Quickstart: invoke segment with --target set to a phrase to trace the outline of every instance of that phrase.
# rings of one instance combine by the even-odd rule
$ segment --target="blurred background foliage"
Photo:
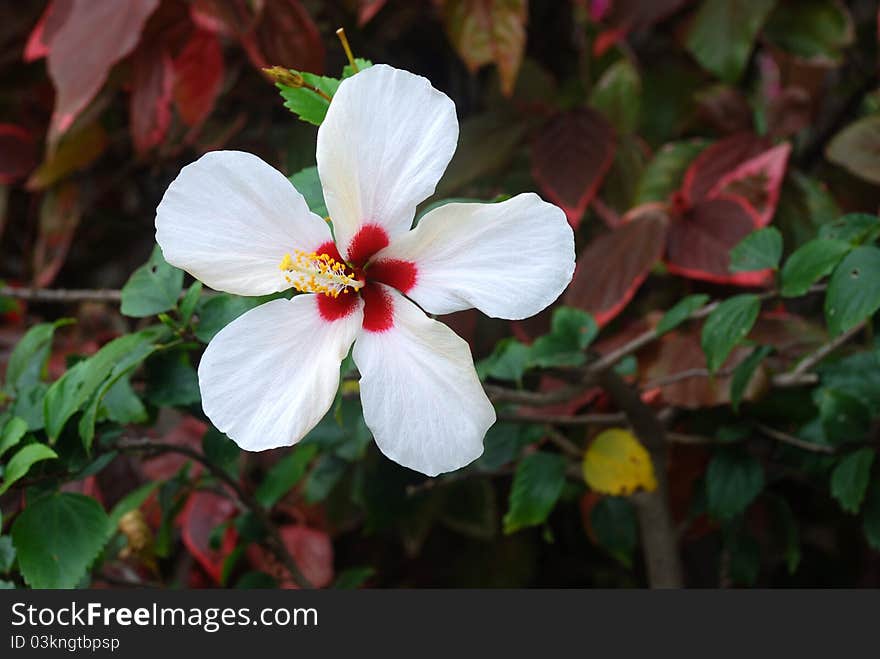
[[[674,545],[684,575],[666,580],[694,586],[878,586],[880,577],[880,484],[875,463],[880,409],[880,363],[871,323],[880,303],[880,228],[880,114],[877,4],[864,0],[31,0],[0,5],[0,363],[6,374],[0,400],[0,579],[6,587],[141,586],[214,587],[330,586],[658,586],[658,551]],[[250,150],[288,174],[316,211],[322,206],[313,153],[321,112],[305,89],[277,88],[261,70],[268,65],[339,78],[348,60],[333,32],[344,26],[356,56],[420,73],[455,100],[462,129],[458,150],[431,203],[452,198],[491,200],[533,189],[563,208],[576,231],[579,269],[560,303],[534,319],[509,324],[466,311],[443,319],[469,342],[501,420],[487,435],[485,455],[465,470],[432,480],[400,467],[379,455],[363,422],[352,365],[331,413],[297,448],[242,454],[201,412],[195,368],[204,345],[221,327],[260,301],[208,294],[154,252],[154,209],[179,169],[209,149]]]

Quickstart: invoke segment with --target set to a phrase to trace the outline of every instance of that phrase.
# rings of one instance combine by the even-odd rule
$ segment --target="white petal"
[[[338,388],[340,367],[361,325],[362,305],[359,301],[348,316],[332,322],[324,320],[319,313],[316,295],[298,295],[290,300],[278,299],[253,309],[234,321],[215,336],[204,353],[198,369],[203,409],[214,425],[246,450],[257,451],[295,444],[320,421],[332,404]]]
[[[425,215],[414,230],[400,237],[375,257],[376,261],[386,258],[406,260],[416,264],[415,285],[404,292],[430,313],[444,314],[475,307],[489,316],[508,319],[521,319],[534,315],[556,300],[571,280],[575,265],[574,236],[563,211],[531,192],[496,204],[450,203],[437,208]]]
[[[332,238],[324,219],[310,212],[304,199],[283,174],[252,154],[236,151],[216,151],[208,153],[183,169],[169,187],[157,209],[156,222],[156,238],[168,262],[188,272],[212,288],[236,294],[252,296],[273,293],[290,287],[278,266],[285,254],[297,249],[311,252]]]
[[[454,103],[444,94],[434,89],[426,78],[384,65],[375,65],[342,82],[319,129],[317,141],[317,164],[327,206],[341,252],[347,256],[350,242],[361,226],[371,224],[382,226],[389,238],[410,229],[416,206],[431,195],[450,160],[457,144],[458,126]]]
[[[477,377],[468,344],[445,325],[429,318],[414,304],[392,289],[383,287],[393,300],[393,327],[381,332],[362,331],[355,344],[353,357],[361,375],[360,390],[365,421],[372,432],[379,448],[386,456],[402,465],[431,476],[461,468],[479,457],[483,450],[482,440],[487,430],[496,420],[495,412]]]

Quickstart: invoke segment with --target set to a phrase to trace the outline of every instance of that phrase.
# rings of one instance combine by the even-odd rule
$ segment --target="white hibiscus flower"
[[[458,129],[454,103],[422,77],[384,65],[375,65],[342,82],[318,132],[316,162],[336,240],[325,220],[310,211],[304,199],[285,176],[254,155],[233,151],[211,152],[181,170],[157,209],[156,237],[166,259],[216,290],[253,297],[293,288],[303,292],[289,300],[277,299],[247,312],[216,335],[204,353],[198,371],[204,411],[214,424],[244,449],[256,451],[291,445],[303,438],[330,409],[338,388],[341,362],[351,348],[359,373],[364,418],[382,452],[394,461],[431,476],[463,467],[481,455],[483,437],[497,417],[479,382],[467,343],[444,325],[424,313],[444,314],[475,307],[493,318],[521,319],[539,312],[555,300],[570,281],[574,267],[574,237],[561,209],[527,193],[497,204],[450,203],[427,213],[411,231],[417,205],[431,196],[457,145]]]

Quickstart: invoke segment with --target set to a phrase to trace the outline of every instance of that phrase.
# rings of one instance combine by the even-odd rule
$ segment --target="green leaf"
[[[184,326],[189,323],[201,296],[203,286],[201,282],[195,281],[189,288],[181,300],[179,306],[179,312]]]
[[[19,417],[11,417],[5,423],[0,434],[0,458],[7,451],[16,445],[24,436],[28,429],[28,423]]]
[[[197,371],[191,364],[188,352],[184,351],[171,351],[156,355],[147,364],[147,387],[144,398],[157,407],[184,407],[198,403],[201,399]]]
[[[268,509],[281,498],[295,485],[303,478],[309,463],[316,453],[318,447],[314,444],[306,444],[295,447],[271,468],[255,492],[255,497],[259,503]]]
[[[14,545],[13,545],[11,536],[0,536],[0,574],[7,574],[11,569],[15,560],[16,554]]]
[[[832,0],[799,0],[795,3],[779,2],[770,17],[764,30],[764,34],[771,42],[789,52],[804,58],[819,58],[837,60],[841,57],[843,49],[853,41],[854,35],[852,20],[843,3]]]
[[[864,438],[870,428],[871,418],[871,413],[867,406],[858,398],[847,393],[828,387],[824,387],[815,391],[813,397],[816,404],[819,409],[821,423],[826,439],[833,444],[840,444]]]
[[[652,202],[664,202],[681,186],[684,175],[689,165],[708,144],[703,139],[668,143],[658,150],[654,157],[643,171],[638,184],[635,199],[636,205]]]
[[[638,540],[638,527],[634,509],[629,501],[623,497],[606,496],[599,500],[591,512],[590,517],[590,523],[597,541],[615,558],[627,567],[631,567],[633,556]]]
[[[686,41],[686,47],[702,66],[726,82],[736,82],[742,74],[749,59],[758,32],[775,4],[775,0],[704,0],[692,22]]]
[[[504,518],[504,533],[509,534],[525,527],[542,524],[552,510],[560,496],[565,482],[565,459],[561,455],[538,451],[527,456],[520,462],[515,473],[509,501],[509,509]]]
[[[477,372],[481,379],[488,377],[500,380],[519,381],[525,372],[531,356],[531,348],[511,337],[507,337],[498,342],[490,356],[478,362],[476,366]]]
[[[730,387],[730,397],[733,410],[737,411],[742,400],[742,398],[755,372],[761,363],[774,349],[772,346],[757,346],[750,354],[747,358],[737,365],[733,372]]]
[[[600,111],[615,127],[620,134],[633,132],[637,128],[640,117],[641,81],[638,72],[629,60],[624,58],[619,60],[607,68],[593,87],[590,99],[591,105]]]
[[[870,479],[871,468],[875,456],[874,449],[865,447],[842,458],[831,473],[830,487],[832,496],[837,499],[844,511],[854,514],[858,513],[866,494]]]
[[[305,199],[311,211],[323,218],[329,215],[323,195],[323,190],[316,165],[303,169],[289,177],[289,180]]]
[[[78,584],[103,547],[108,535],[109,519],[97,501],[84,495],[69,493],[53,493],[30,503],[18,516],[12,528],[12,535],[22,576],[31,587],[45,589],[72,588]]]
[[[143,485],[130,492],[121,499],[116,504],[110,512],[108,526],[109,532],[115,531],[118,527],[119,522],[124,515],[140,507],[153,492],[161,485],[161,481],[154,481]]]
[[[47,434],[51,440],[57,439],[69,419],[88,402],[89,409],[80,426],[81,435],[87,436],[92,432],[100,401],[114,383],[130,371],[157,348],[157,343],[167,335],[168,330],[161,326],[154,326],[133,334],[123,336],[108,343],[92,356],[77,363],[48,388],[44,401],[44,416]]]
[[[734,584],[753,586],[757,580],[760,570],[760,546],[753,536],[741,530],[728,536],[725,540],[725,546],[729,556],[728,575]]]
[[[198,308],[199,321],[195,331],[196,337],[204,343],[208,343],[217,333],[234,320],[246,312],[261,304],[261,298],[242,297],[226,294],[219,294],[203,300]]]
[[[872,242],[880,235],[880,218],[875,215],[860,213],[851,213],[843,216],[830,223],[823,224],[819,230],[819,238],[829,240],[837,240],[849,242],[852,246],[856,246]]]
[[[330,104],[328,100],[314,91],[305,87],[290,87],[280,83],[276,83],[284,100],[284,106],[299,117],[303,121],[319,126],[323,121]],[[331,98],[336,93],[341,81],[337,79],[318,75],[306,72],[299,72],[306,84],[318,89]]]
[[[148,262],[133,273],[121,291],[121,312],[125,315],[138,318],[151,316],[174,308],[182,291],[184,273],[166,262],[159,247],[155,246]]]
[[[783,546],[786,563],[789,574],[794,574],[801,560],[800,535],[794,513],[786,500],[776,495],[768,494],[765,498],[769,506],[773,519],[773,534]]]
[[[560,307],[553,312],[550,333],[535,340],[529,354],[529,363],[542,367],[567,366],[578,366],[584,363],[586,359],[585,350],[598,334],[599,330],[592,316],[583,310],[568,307]]]
[[[9,460],[3,473],[4,479],[0,487],[0,495],[7,491],[14,483],[26,475],[32,465],[38,462],[49,459],[54,459],[58,457],[52,449],[45,445],[37,443],[33,443],[25,446],[18,450]]]
[[[733,449],[716,451],[708,467],[706,475],[707,510],[713,518],[721,520],[731,519],[743,513],[764,487],[764,474],[762,465],[757,458]]]
[[[121,377],[109,388],[101,403],[103,409],[108,419],[120,425],[145,422],[148,417],[147,411],[140,399],[134,391],[128,377]]]
[[[349,568],[339,573],[331,588],[345,590],[356,589],[360,587],[370,578],[375,574],[375,570],[370,567],[357,567],[353,568]]]
[[[241,454],[240,448],[230,439],[226,435],[215,428],[210,427],[202,438],[202,448],[203,452],[210,462],[218,466],[231,475],[237,475],[239,468],[239,461]]]
[[[781,272],[781,294],[785,297],[797,297],[805,294],[814,283],[831,273],[838,264],[852,248],[851,244],[842,240],[818,238],[807,242],[789,256]]]
[[[880,481],[875,480],[869,486],[863,510],[863,532],[868,543],[874,551],[880,552]]]
[[[482,456],[474,463],[475,467],[483,471],[491,472],[516,460],[524,447],[533,442],[539,440],[544,433],[544,429],[539,426],[501,422],[495,424],[488,430],[484,439],[484,451]]]
[[[725,361],[735,346],[745,339],[757,319],[760,309],[760,299],[754,294],[741,294],[732,297],[720,303],[707,319],[702,329],[701,346],[706,357],[708,369],[714,373]]]
[[[752,232],[730,251],[730,272],[754,271],[777,268],[781,259],[783,246],[782,235],[776,227],[768,227]]]
[[[830,279],[825,301],[825,314],[827,325],[832,336],[836,336],[852,328],[875,313],[880,307],[880,248],[864,246],[855,248],[836,267]]]
[[[370,60],[361,58],[355,58],[355,63],[357,66],[357,70],[350,64],[345,65],[342,72],[342,79],[349,78],[357,73],[371,67],[373,64]]]
[[[75,322],[71,319],[63,319],[50,323],[44,323],[36,325],[27,331],[17,344],[9,357],[6,372],[6,389],[11,392],[21,392],[34,386],[43,379],[46,363],[50,354],[52,339],[56,329]]]
[[[325,500],[345,473],[349,463],[345,460],[331,454],[324,454],[318,458],[314,467],[306,479],[303,490],[304,499],[310,503],[314,503]]]
[[[694,294],[686,297],[681,300],[665,313],[655,328],[656,335],[660,336],[668,332],[677,327],[687,320],[694,312],[704,306],[709,301],[709,296],[705,294]]]

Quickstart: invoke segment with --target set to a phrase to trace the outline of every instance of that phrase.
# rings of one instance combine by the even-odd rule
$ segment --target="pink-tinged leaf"
[[[171,119],[171,103],[174,86],[174,66],[169,53],[159,43],[143,43],[134,54],[132,64],[132,90],[130,98],[130,127],[135,150],[140,155],[161,144],[167,132]]]
[[[334,576],[332,543],[326,532],[301,524],[282,526],[279,530],[284,545],[302,573],[314,587],[326,587],[332,582]],[[253,567],[274,577],[281,588],[290,589],[299,588],[284,565],[280,564],[275,556],[259,545],[251,545],[246,552]]]
[[[225,531],[219,548],[211,548],[211,537],[217,527],[231,519],[236,514],[236,506],[230,499],[214,492],[197,491],[191,494],[181,514],[180,523],[182,540],[187,549],[205,571],[216,583],[220,584],[225,557],[235,548],[236,537],[235,528],[231,524]]]
[[[37,153],[35,141],[30,132],[19,126],[12,124],[0,124],[0,185],[5,185],[13,183],[27,176],[37,164]]]
[[[576,228],[612,164],[615,152],[616,141],[613,129],[604,117],[596,111],[587,107],[558,114],[544,125],[532,143],[532,174],[544,194],[564,210],[571,225]]]
[[[236,37],[252,28],[257,18],[250,13],[242,0],[193,0],[189,6],[191,20],[198,29],[206,31],[229,38]]]
[[[685,206],[691,206],[706,198],[718,181],[741,164],[766,150],[770,145],[766,140],[750,132],[733,134],[717,142],[704,150],[691,164],[685,174],[681,190],[682,198]]]
[[[23,55],[23,61],[32,62],[47,56],[51,49],[51,43],[54,37],[67,18],[73,5],[74,0],[51,0],[46,7],[36,25],[30,33]]]
[[[709,198],[734,195],[741,197],[755,210],[757,226],[763,227],[770,223],[776,208],[791,148],[790,144],[784,143],[742,163],[721,178],[708,194]]]
[[[359,0],[358,15],[358,25],[362,27],[372,20],[375,16],[382,8],[386,4],[387,0]]]
[[[729,270],[729,251],[758,226],[758,218],[755,212],[744,199],[735,196],[714,198],[702,201],[673,219],[670,224],[667,242],[666,261],[669,271],[690,278],[725,284],[748,286],[760,286],[768,284],[772,278],[772,272],[768,270],[732,274]]]
[[[49,286],[54,280],[64,263],[75,231],[81,217],[81,209],[78,186],[71,182],[67,182],[47,192],[42,199],[39,221],[39,232],[33,252],[33,285],[40,288]]]
[[[669,218],[664,207],[659,204],[649,204],[633,210],[620,227],[593,240],[580,255],[573,279],[565,295],[565,303],[589,311],[600,326],[607,323],[622,311],[635,294],[655,263],[661,258],[669,224]]]
[[[146,20],[158,6],[160,0],[130,0],[123,2],[116,0],[74,0],[70,13],[51,41],[48,57],[48,69],[56,90],[56,99],[48,136],[50,145],[54,145],[61,134],[68,130],[76,118],[102,87],[113,65],[134,50]]]
[[[207,431],[209,425],[190,416],[182,416],[179,422],[161,437],[161,442],[181,446],[197,451],[201,450],[202,439]],[[144,474],[148,479],[153,481],[166,480],[174,476],[190,459],[179,453],[168,452],[154,457],[142,459],[139,464]],[[203,467],[199,464],[191,464],[190,473],[194,479],[201,473]]]
[[[599,56],[629,33],[644,29],[668,17],[689,2],[689,0],[609,0],[597,1],[593,0],[590,8],[593,20],[600,20],[607,29],[599,35],[593,45],[594,55]]]
[[[66,177],[91,165],[105,150],[108,140],[105,130],[98,122],[86,125],[71,132],[64,137],[56,149],[49,154],[47,158],[31,175],[25,186],[30,190],[41,190]]]
[[[298,0],[273,0],[263,6],[254,28],[241,37],[242,44],[252,63],[260,69],[270,66],[279,66],[317,73],[322,73],[324,66],[325,50],[317,27],[306,10]]]
[[[472,73],[486,64],[493,63],[497,66],[503,92],[507,97],[512,95],[520,66],[524,55],[526,40],[526,24],[528,16],[528,0],[443,0],[442,4],[445,27],[453,46]]]
[[[175,106],[185,124],[195,126],[201,124],[212,111],[223,83],[224,65],[222,51],[219,40],[215,34],[204,30],[196,30],[174,62],[174,87],[173,91]]]

